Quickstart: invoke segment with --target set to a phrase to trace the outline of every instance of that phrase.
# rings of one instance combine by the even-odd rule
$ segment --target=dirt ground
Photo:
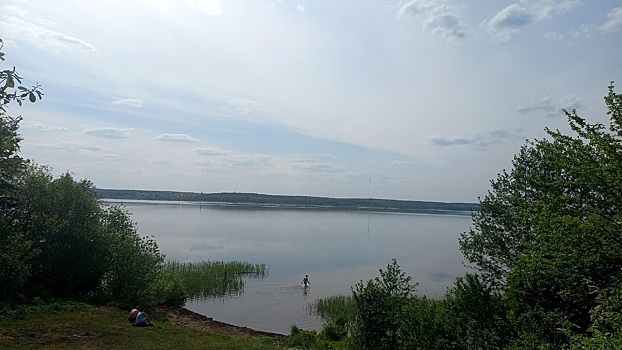
[[[275,337],[279,337],[284,336],[280,334],[254,330],[249,328],[236,326],[214,320],[212,318],[204,316],[181,307],[163,306],[159,306],[156,311],[163,315],[165,315],[172,324],[181,325],[202,331],[234,337],[260,338]]]

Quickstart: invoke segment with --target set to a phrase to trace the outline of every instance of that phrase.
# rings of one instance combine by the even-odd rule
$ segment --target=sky
[[[622,82],[622,0],[509,0],[316,1],[238,0],[108,0],[104,2],[68,0],[5,0],[0,7],[0,37],[4,40],[2,69],[16,67],[26,85],[42,84],[43,100],[9,108],[9,115],[21,115],[21,156],[50,167],[55,176],[69,171],[77,179],[89,179],[99,188],[162,190],[204,192],[244,192],[348,198],[379,198],[457,202],[476,202],[490,191],[490,181],[512,166],[511,160],[527,140],[546,138],[545,128],[569,132],[563,109],[574,110],[590,122],[608,123],[604,101],[610,81]]]

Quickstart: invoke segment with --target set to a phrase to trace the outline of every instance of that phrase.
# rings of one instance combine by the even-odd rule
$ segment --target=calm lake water
[[[379,275],[379,269],[384,269],[395,258],[403,271],[418,283],[418,294],[440,298],[457,277],[467,272],[458,245],[459,234],[469,229],[471,222],[470,215],[435,215],[321,210],[246,208],[175,202],[124,201],[125,208],[131,213],[141,236],[153,235],[167,259],[186,262],[211,261],[243,261],[266,264],[270,270],[269,275],[263,279],[248,279],[244,292],[216,299],[189,301],[186,308],[223,322],[265,331],[288,334],[292,324],[304,329],[321,330],[322,322],[308,311],[309,304],[320,298],[338,294],[349,295],[353,286],[360,281],[366,281]],[[305,274],[309,275],[311,286],[306,292],[300,285]]]

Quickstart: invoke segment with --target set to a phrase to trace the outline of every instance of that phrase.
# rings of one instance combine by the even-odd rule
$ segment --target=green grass
[[[277,338],[255,339],[230,337],[194,330],[190,328],[171,324],[163,319],[154,318],[154,327],[137,328],[130,326],[127,321],[127,312],[118,308],[95,306],[78,303],[74,305],[48,306],[20,310],[19,314],[10,319],[0,319],[0,349],[180,349],[283,349]]]

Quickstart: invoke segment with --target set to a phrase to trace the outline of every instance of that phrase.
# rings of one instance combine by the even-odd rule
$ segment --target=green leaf
[[[30,102],[34,102],[32,103],[36,102],[36,95],[34,93],[30,92],[29,94],[29,98]]]

